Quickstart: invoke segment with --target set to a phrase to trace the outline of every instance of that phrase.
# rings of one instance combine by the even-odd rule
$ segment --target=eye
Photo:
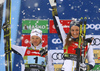
[[[79,31],[79,29],[76,29],[76,31]]]
[[[34,39],[33,36],[32,39]]]
[[[40,38],[35,38],[38,39]]]
[[[73,29],[70,31],[73,32],[75,30]]]

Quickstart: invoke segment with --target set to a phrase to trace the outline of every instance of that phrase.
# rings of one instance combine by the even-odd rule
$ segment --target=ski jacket
[[[22,64],[21,69],[21,71],[24,71],[26,67],[27,68],[39,68],[39,69],[44,71],[45,68],[45,71],[49,70],[47,71],[49,71],[50,66],[52,69],[54,69],[52,63],[52,59],[49,52],[48,51],[48,56],[51,58],[49,60],[51,64],[48,64],[48,65],[49,68],[47,68],[46,64],[47,66],[46,62],[47,56],[46,55],[42,56],[40,55],[39,51],[42,47],[43,49],[42,44],[39,45],[35,47],[32,45],[30,46],[32,47],[27,47],[12,45],[12,48],[15,53],[16,52],[22,56],[24,60],[24,64]],[[55,70],[53,70],[53,71],[54,71]]]
[[[67,36],[64,30],[62,25],[61,24],[58,16],[56,10],[53,14],[53,19],[54,23],[57,33],[59,36],[59,37],[63,44],[63,48],[64,47],[66,42],[65,41],[65,40]],[[93,49],[92,47],[88,47],[89,49],[87,53],[87,57],[88,61],[89,64],[94,66],[95,64],[95,62],[93,58],[94,58]],[[71,47],[67,49],[64,48],[64,53],[69,54],[67,55],[71,54],[75,54],[75,50],[73,51],[74,48],[78,48],[76,47],[72,46],[74,47]],[[76,46],[79,44],[76,42],[75,42],[72,44]],[[76,44],[77,45],[75,45],[75,44]],[[86,50],[87,50],[87,49],[86,48]]]

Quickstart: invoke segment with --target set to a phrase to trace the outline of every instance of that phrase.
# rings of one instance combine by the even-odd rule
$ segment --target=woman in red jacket
[[[75,20],[71,21],[70,26],[70,30],[68,34],[66,35],[65,31],[64,31],[62,26],[59,20],[58,14],[57,13],[56,0],[49,0],[51,6],[53,10],[52,11],[53,19],[55,27],[59,36],[59,37],[63,43],[64,55],[64,63],[62,67],[62,71],[75,71],[76,70],[77,58],[76,50],[74,49],[78,48],[78,44],[79,34],[80,27],[79,29],[80,26],[79,23],[80,22]],[[94,58],[93,53],[93,49],[91,46],[90,49],[88,45],[85,47],[85,51],[87,54],[88,55],[85,54],[85,56],[87,56],[89,66],[88,64],[88,70],[93,68],[95,64],[95,62],[93,58]],[[83,66],[82,64],[81,68],[85,68],[84,67],[86,68],[86,65]],[[89,48],[89,50],[87,49]],[[88,50],[88,53],[87,51]]]

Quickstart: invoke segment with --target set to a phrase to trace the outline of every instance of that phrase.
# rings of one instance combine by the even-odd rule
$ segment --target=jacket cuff
[[[94,66],[89,64],[90,70],[94,68]]]

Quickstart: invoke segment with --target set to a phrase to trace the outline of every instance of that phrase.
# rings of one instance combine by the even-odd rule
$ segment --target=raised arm
[[[58,16],[56,4],[56,0],[49,0],[51,6],[53,10],[52,9],[52,13],[54,24],[55,27],[59,37],[63,43],[64,46],[65,43],[66,33],[65,32],[62,25],[61,24]]]
[[[25,53],[27,47],[20,46],[12,45],[11,44],[12,50],[13,52],[19,54],[23,57]]]

